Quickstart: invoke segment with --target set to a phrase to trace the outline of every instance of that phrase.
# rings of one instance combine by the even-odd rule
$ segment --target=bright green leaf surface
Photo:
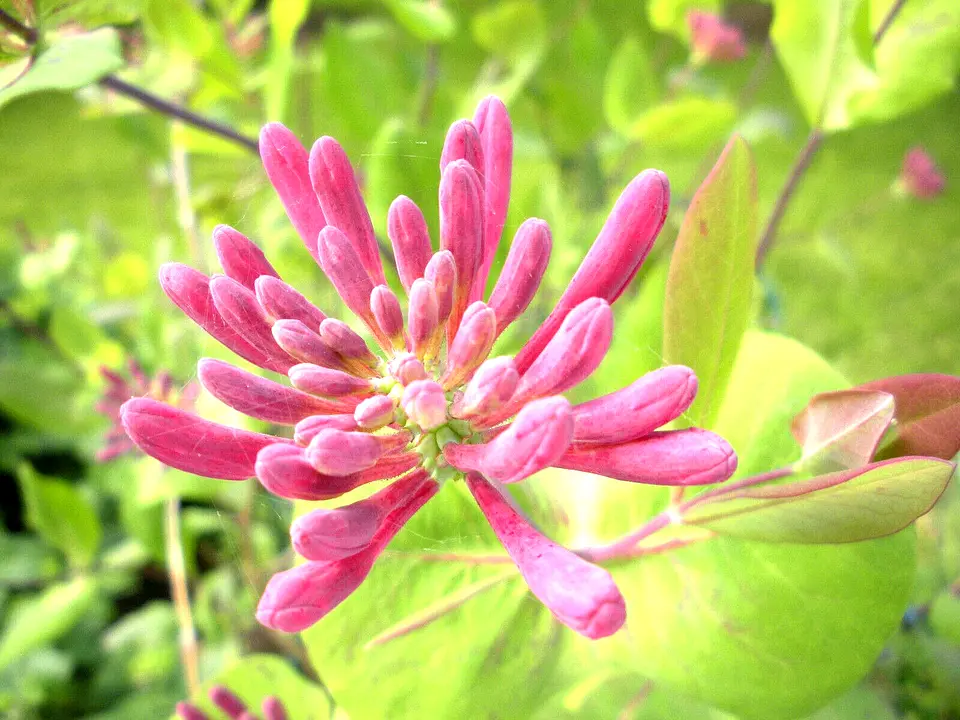
[[[637,118],[627,130],[627,136],[658,148],[669,149],[705,149],[713,143],[725,139],[736,119],[736,106],[728,100],[694,96],[689,96],[656,104]]]
[[[271,39],[270,79],[265,89],[266,116],[272,120],[281,121],[285,118],[290,84],[294,61],[296,34],[306,17],[309,7],[309,0],[272,0],[269,11]]]
[[[603,109],[605,117],[609,125],[622,134],[629,134],[638,115],[644,112],[656,101],[659,90],[647,50],[637,36],[631,35],[626,37],[616,49],[607,68],[604,84]]]
[[[424,0],[384,0],[384,3],[393,15],[397,22],[423,42],[430,43],[446,42],[451,39],[456,31],[456,20],[452,13],[441,4]]]

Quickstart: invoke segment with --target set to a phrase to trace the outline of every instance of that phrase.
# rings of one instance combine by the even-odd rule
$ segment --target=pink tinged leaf
[[[335,227],[329,226],[321,232],[318,245],[321,267],[334,286],[348,308],[367,325],[384,348],[390,348],[390,340],[382,332],[376,322],[370,309],[370,299],[374,285],[363,266],[360,257],[345,235]]]
[[[876,380],[857,387],[857,389],[887,392],[894,396],[897,436],[891,444],[881,450],[881,457],[893,457],[907,455],[927,455],[948,460],[960,452],[960,377],[942,374],[909,374]]]
[[[391,289],[385,285],[375,287],[371,296],[371,311],[380,329],[391,341],[394,349],[401,349],[406,347],[402,310],[398,299]]]
[[[265,489],[273,494],[287,499],[317,501],[334,499],[365,484],[398,476],[416,467],[420,461],[420,455],[413,453],[386,456],[375,465],[358,473],[342,476],[325,475],[317,471],[308,461],[304,449],[292,444],[275,444],[265,448],[257,455],[255,467],[256,475]]]
[[[457,160],[448,165],[442,175],[440,185],[440,246],[451,253],[456,269],[456,282],[454,286],[452,307],[447,323],[448,343],[455,335],[464,311],[469,303],[472,286],[481,262],[483,217],[482,191],[476,171],[465,160]]]
[[[178,702],[175,707],[175,713],[182,720],[209,720],[209,716],[205,713],[195,706],[187,702]]]
[[[337,370],[346,370],[347,368],[342,358],[315,332],[299,320],[285,320],[277,320],[272,327],[272,335],[278,345],[288,354],[297,360]]]
[[[264,720],[288,720],[288,716],[282,702],[277,698],[273,696],[267,696],[262,702],[261,706]]]
[[[590,563],[540,534],[513,506],[500,491],[480,475],[471,472],[467,477],[467,485],[495,533],[518,568],[533,593],[560,622],[588,638],[597,639],[611,635],[621,628],[626,618],[625,602],[612,577],[606,570]]]
[[[504,356],[488,360],[481,364],[467,386],[463,395],[453,408],[452,414],[457,418],[468,419],[485,415],[497,411],[511,399],[519,383],[519,377],[512,357]]]
[[[318,434],[323,430],[330,429],[349,431],[359,429],[353,414],[328,414],[326,415],[317,415],[304,419],[297,423],[294,429],[294,441],[301,446],[306,446]]]
[[[803,450],[801,468],[818,473],[861,467],[869,463],[894,417],[894,397],[886,392],[861,390],[844,390],[818,394],[812,398],[805,409],[794,418],[790,429]]]
[[[694,428],[676,431],[657,432],[635,441],[615,445],[575,444],[553,465],[557,467],[602,475],[620,480],[647,484],[679,486],[705,485],[720,482],[730,477],[737,468],[737,456],[724,438],[708,431]]]
[[[170,466],[183,471],[217,479],[241,480],[253,477],[255,459],[259,451],[266,446],[276,444],[292,446],[292,442],[272,436],[228,427],[202,419],[198,416],[148,398],[135,398],[125,403],[121,410],[121,420],[126,431],[135,444],[147,454]]]
[[[342,397],[372,394],[372,387],[369,381],[344,372],[307,363],[303,363],[293,366],[287,374],[294,387],[305,392],[327,398],[338,398]]]
[[[692,403],[697,391],[697,380],[692,370],[680,364],[661,368],[646,374],[630,385],[618,391],[573,407],[574,427],[574,440],[581,442],[593,442],[613,444],[635,440],[647,435],[681,415]]]
[[[267,260],[262,250],[245,236],[227,225],[218,225],[213,232],[214,245],[221,266],[225,274],[251,291],[255,290],[255,282],[259,276],[280,277]]]
[[[309,160],[309,171],[312,184],[329,225],[338,229],[348,238],[369,278],[377,285],[385,282],[379,251],[371,220],[358,186],[354,171],[344,150],[332,137],[322,137],[313,145]]]
[[[446,423],[446,413],[447,401],[442,387],[436,382],[432,380],[418,380],[406,386],[401,399],[401,406],[408,417],[422,429],[428,431]]]
[[[477,471],[494,480],[505,483],[518,482],[543,469],[556,464],[568,450],[573,436],[573,421],[569,402],[561,396],[541,399],[527,404],[508,427],[488,443],[479,445],[464,445],[453,443],[444,446],[444,456],[449,463],[461,471]]]
[[[362,337],[345,323],[337,319],[329,318],[322,322],[319,329],[321,337],[326,345],[340,355],[351,371],[357,374],[368,374],[376,369],[379,361],[377,356],[373,354]]]
[[[312,439],[305,451],[307,460],[317,471],[327,475],[341,477],[354,474],[372,467],[379,461],[382,456],[404,448],[411,438],[410,433],[402,432],[387,435],[374,435],[362,432],[350,432],[334,429],[326,429],[321,431]]]
[[[388,233],[396,260],[398,273],[404,289],[409,293],[415,280],[422,277],[432,252],[428,228],[422,212],[410,198],[401,195],[394,200],[388,211]]]
[[[324,413],[349,411],[349,404],[328,401],[258,376],[219,360],[204,358],[198,364],[198,374],[201,384],[215,397],[228,406],[251,417],[283,425],[293,425],[310,416]]]
[[[471,300],[481,299],[491,267],[497,252],[506,219],[511,187],[513,136],[509,116],[501,100],[490,95],[479,103],[473,122],[479,132],[483,148],[484,168],[480,174],[483,179],[484,219],[484,231],[482,261],[477,277],[474,282]]]
[[[452,311],[455,291],[458,281],[458,272],[453,255],[449,250],[442,250],[432,256],[425,270],[424,278],[432,283],[437,295],[439,323],[442,324],[446,323]]]
[[[474,372],[487,357],[497,336],[497,323],[494,311],[481,301],[477,301],[468,307],[455,337],[448,351],[446,371],[440,381],[444,388],[449,389],[460,385],[470,379]]]
[[[410,500],[389,514],[367,548],[356,555],[334,562],[308,562],[273,576],[264,591],[257,609],[257,620],[266,626],[284,632],[299,632],[316,623],[348,597],[365,579],[377,557],[406,523],[438,490],[437,482],[429,481],[424,483]]]
[[[548,264],[552,246],[551,234],[547,223],[538,219],[528,219],[518,228],[503,268],[490,297],[489,305],[496,312],[498,333],[502,333],[505,328],[524,312],[536,294]]]
[[[260,276],[255,282],[255,292],[257,299],[261,306],[268,315],[276,320],[286,319],[299,321],[309,328],[316,329],[327,318],[325,314],[291,286],[276,278],[268,276]]]
[[[424,279],[417,279],[413,284],[410,291],[409,299],[408,322],[412,348],[419,358],[428,361],[434,358],[438,354],[441,338],[441,323],[439,313],[438,297],[433,283]]]
[[[388,364],[388,370],[391,376],[397,380],[401,385],[408,385],[414,381],[427,379],[428,376],[423,365],[417,357],[410,353],[403,353],[392,359]]]
[[[260,131],[260,154],[266,172],[282,203],[291,222],[315,259],[317,258],[317,240],[319,232],[328,224],[312,186],[309,172],[307,151],[292,132],[279,123],[270,123]]]
[[[253,293],[238,282],[225,276],[213,276],[210,282],[210,290],[215,306],[222,317],[238,334],[264,354],[277,370],[284,372],[295,363],[293,359],[278,345],[271,331],[272,321],[268,319]]]
[[[396,406],[394,400],[386,395],[377,395],[361,402],[354,411],[354,418],[358,427],[363,430],[372,431],[383,427],[394,421]]]
[[[293,548],[301,556],[312,561],[335,561],[354,555],[369,546],[386,516],[396,507],[416,491],[427,479],[426,471],[418,470],[396,481],[384,489],[366,499],[333,509],[320,509],[312,511],[296,519],[291,526],[290,531]]]
[[[247,707],[239,697],[222,685],[215,685],[209,691],[209,697],[213,703],[227,714],[231,719],[238,720],[247,711]]]
[[[612,304],[632,281],[650,250],[666,219],[669,203],[669,184],[665,174],[655,170],[648,170],[635,177],[620,196],[602,230],[552,312],[516,357],[518,371],[523,375],[558,330],[569,312],[589,297],[601,298]]]
[[[230,325],[221,315],[214,303],[210,290],[210,278],[195,270],[179,263],[168,263],[161,267],[159,277],[162,288],[169,298],[189,317],[209,334],[239,356],[260,367],[282,373],[286,372],[282,364],[277,364],[262,351],[249,342]]]

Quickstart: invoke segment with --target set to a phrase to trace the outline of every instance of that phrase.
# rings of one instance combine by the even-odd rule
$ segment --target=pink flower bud
[[[737,468],[737,458],[733,450],[723,438],[706,430],[693,428],[679,431],[657,432],[635,441],[616,445],[575,444],[554,464],[558,467],[603,475],[620,480],[649,484],[685,486],[717,483],[729,478]]]
[[[323,414],[306,418],[297,423],[294,429],[294,441],[301,446],[307,446],[313,438],[323,430],[332,429],[351,431],[359,429],[353,414]]]
[[[371,382],[344,372],[306,363],[302,363],[292,367],[288,373],[289,378],[294,387],[305,392],[329,398],[336,398],[354,395],[368,395],[372,393]]]
[[[394,421],[395,407],[394,400],[386,395],[377,395],[361,402],[354,411],[354,418],[358,427],[364,430],[376,430]]]
[[[377,557],[406,523],[436,492],[439,486],[432,480],[423,484],[412,498],[389,514],[367,548],[359,553],[336,562],[308,562],[273,576],[264,591],[257,609],[257,618],[265,626],[285,632],[299,632],[316,623],[344,600],[363,582]]]
[[[432,282],[424,279],[416,279],[411,288],[409,298],[408,323],[413,350],[419,358],[429,361],[435,357],[439,350],[441,335],[437,293]]]
[[[425,269],[424,278],[432,283],[435,289],[437,297],[439,321],[441,325],[445,323],[452,312],[455,289],[457,285],[458,271],[452,254],[447,250],[442,250],[433,255]]]
[[[931,156],[921,147],[917,146],[910,149],[904,157],[900,176],[900,182],[908,194],[917,198],[928,199],[941,195],[946,185],[945,177],[939,169]]]
[[[588,638],[595,639],[609,636],[621,628],[626,618],[625,602],[610,574],[602,568],[592,564],[551,541],[536,530],[493,485],[475,472],[467,475],[467,485],[494,531],[517,566],[533,594],[542,602],[560,622]]]
[[[635,177],[620,196],[599,235],[552,312],[516,357],[518,371],[523,375],[559,328],[570,311],[588,298],[598,297],[612,304],[635,276],[661,229],[666,218],[669,202],[669,184],[665,175],[657,170],[648,170]]]
[[[343,149],[332,137],[322,137],[314,144],[309,156],[309,172],[312,184],[329,225],[336,228],[348,238],[368,277],[377,285],[385,282],[377,243],[370,217],[360,192],[353,169]]]
[[[579,384],[597,368],[608,350],[612,339],[613,321],[612,311],[606,302],[598,298],[590,298],[579,305],[568,314],[558,331],[530,367],[521,377],[515,401],[563,392]]]
[[[690,406],[697,392],[697,380],[692,370],[684,366],[676,365],[661,368],[646,374],[629,386],[613,393],[573,407],[574,440],[612,444],[621,443],[641,438],[678,417]]]
[[[511,399],[519,382],[519,377],[512,357],[504,356],[488,360],[481,364],[467,386],[462,397],[455,406],[452,414],[456,417],[466,419],[477,417],[496,411]]]
[[[208,715],[195,706],[187,702],[178,702],[175,707],[175,713],[183,720],[209,720]]]
[[[329,318],[322,322],[319,329],[320,335],[326,345],[341,356],[349,368],[357,374],[364,374],[356,371],[360,369],[375,370],[379,361],[376,355],[372,353],[363,338],[345,323],[337,319]]]
[[[126,402],[120,410],[123,427],[136,445],[147,454],[166,464],[183,471],[207,477],[230,480],[242,480],[254,476],[254,459],[260,449],[276,443],[293,446],[291,442],[268,435],[232,428],[205,420],[196,415],[148,398],[135,398]]]
[[[311,415],[347,410],[344,404],[325,400],[242,370],[219,360],[204,358],[198,364],[198,376],[201,383],[213,396],[228,406],[251,417],[278,424],[293,425]]]
[[[317,501],[334,499],[365,484],[398,476],[416,467],[421,460],[417,453],[408,453],[386,456],[372,467],[354,474],[342,476],[326,475],[317,471],[308,461],[305,450],[295,445],[278,443],[264,448],[256,455],[255,468],[256,476],[264,487],[273,494],[287,499]]]
[[[573,434],[573,423],[569,401],[561,396],[555,396],[528,403],[520,412],[508,428],[488,443],[477,445],[448,444],[444,449],[444,456],[450,464],[462,471],[475,470],[494,480],[505,483],[518,482],[543,469],[555,464],[564,454],[570,445]]]
[[[473,282],[481,263],[483,218],[482,189],[476,171],[465,160],[457,160],[448,165],[442,175],[440,185],[440,247],[451,252],[456,269],[456,281],[453,294],[453,303],[447,325],[448,342],[454,337],[463,313],[468,305]]]
[[[549,261],[552,245],[551,233],[548,226],[544,221],[536,219],[528,219],[518,229],[504,265],[490,298],[489,305],[496,312],[498,334],[524,312],[536,294]]]
[[[426,471],[419,470],[398,480],[379,492],[363,500],[333,509],[320,509],[312,511],[296,519],[290,529],[291,539],[295,551],[304,558],[314,561],[334,561],[353,555],[366,548],[371,542],[386,516],[398,505],[409,498],[427,479]]]
[[[221,266],[227,276],[235,280],[253,292],[256,279],[261,276],[280,277],[268,261],[260,248],[239,232],[226,225],[218,225],[213,232],[214,245]]]
[[[239,697],[222,685],[215,685],[209,691],[209,696],[212,702],[225,712],[228,716],[234,720],[238,720],[247,711],[247,707]]]
[[[746,46],[741,29],[724,21],[718,16],[712,13],[693,10],[687,13],[687,22],[691,32],[691,40],[694,62],[729,62],[742,59],[746,53]]]
[[[483,179],[484,221],[484,234],[481,266],[473,283],[472,300],[481,299],[491,267],[497,252],[506,218],[511,186],[513,139],[510,119],[505,107],[498,97],[490,96],[479,102],[473,121],[479,133],[483,149],[484,169],[478,173]]]
[[[213,276],[210,281],[210,292],[217,310],[222,318],[245,340],[255,347],[271,361],[272,367],[284,372],[295,363],[293,359],[278,346],[271,332],[272,322],[266,317],[253,292],[234,280],[225,276]]]
[[[270,123],[261,130],[259,146],[264,168],[283,205],[290,220],[313,256],[317,258],[317,238],[320,231],[328,224],[312,187],[308,167],[308,153],[292,132],[279,123]]]
[[[161,267],[159,275],[161,286],[172,302],[205,331],[239,356],[260,367],[284,373],[283,363],[277,364],[263,352],[245,339],[229,324],[222,318],[213,301],[209,287],[210,281],[208,277],[193,269],[177,263],[168,263]]]
[[[288,716],[284,707],[280,700],[273,696],[267,696],[262,702],[262,711],[264,720],[288,720]]]
[[[481,301],[477,301],[468,307],[455,337],[448,351],[446,370],[440,384],[447,389],[458,386],[470,378],[475,370],[488,356],[497,335],[497,325],[494,311]]]
[[[277,320],[272,327],[272,335],[279,346],[288,354],[299,361],[339,370],[346,370],[345,363],[338,353],[331,349],[317,333],[298,320]]]
[[[255,293],[258,301],[268,316],[278,320],[286,319],[299,321],[312,330],[317,329],[326,317],[322,311],[311,303],[301,294],[293,288],[279,279],[268,276],[260,276],[255,282]]]
[[[371,310],[376,321],[382,331],[391,341],[394,349],[405,348],[403,316],[399,301],[391,289],[385,285],[375,287],[371,296]]]
[[[340,477],[357,473],[374,466],[382,456],[391,450],[403,447],[410,439],[409,433],[399,433],[384,436],[374,435],[362,432],[349,432],[333,429],[326,429],[319,432],[310,442],[305,452],[306,460],[320,473]]]
[[[396,379],[401,385],[408,385],[417,380],[427,379],[427,374],[421,362],[412,353],[402,353],[391,360],[388,364],[388,371],[392,377]]]
[[[482,179],[485,166],[481,139],[479,133],[473,123],[467,120],[460,120],[453,123],[447,133],[441,155],[440,165],[441,175],[449,164],[458,160],[465,160],[477,173],[478,179]]]
[[[401,406],[408,417],[422,429],[427,432],[446,423],[446,411],[447,401],[442,387],[433,380],[418,380],[406,386],[401,399]]]
[[[408,197],[401,195],[394,200],[389,209],[388,216],[388,231],[397,265],[397,269],[402,284],[408,294],[415,280],[422,277],[432,251],[427,224],[419,207]]]

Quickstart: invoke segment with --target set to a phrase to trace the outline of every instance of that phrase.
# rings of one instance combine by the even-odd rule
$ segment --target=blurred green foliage
[[[283,276],[333,316],[344,310],[295,235],[253,154],[239,144],[153,112],[96,82],[109,73],[251,137],[266,120],[283,120],[307,143],[325,133],[339,139],[357,166],[375,227],[382,236],[389,202],[403,192],[421,205],[436,238],[438,161],[446,128],[489,93],[499,94],[510,110],[516,136],[513,189],[505,236],[532,215],[549,220],[554,254],[536,303],[500,342],[505,353],[517,349],[559,296],[621,189],[641,169],[657,166],[671,178],[674,208],[640,280],[618,304],[615,346],[584,394],[614,390],[668,360],[698,357],[682,331],[728,318],[753,326],[742,345],[716,351],[720,380],[710,415],[741,455],[741,474],[766,471],[798,456],[788,423],[812,394],[887,375],[918,371],[960,374],[960,238],[958,234],[960,7],[954,0],[910,0],[875,44],[893,0],[782,0],[759,2],[568,0],[123,0],[0,0],[0,10],[38,30],[35,46],[0,26],[0,698],[0,715],[15,718],[164,718],[186,691],[166,570],[164,508],[178,500],[204,683],[225,682],[255,705],[268,691],[282,695],[293,718],[329,718],[336,702],[356,717],[731,718],[694,697],[752,718],[798,714],[822,704],[865,674],[908,599],[914,606],[865,681],[811,718],[960,718],[960,585],[960,526],[956,486],[914,532],[837,549],[763,546],[727,539],[619,572],[618,581],[632,592],[631,614],[653,622],[631,627],[633,651],[600,649],[563,634],[514,578],[490,581],[500,568],[419,567],[400,557],[381,563],[345,611],[306,635],[314,668],[333,697],[319,687],[300,645],[257,628],[252,609],[265,576],[291,562],[285,534],[292,509],[251,488],[189,476],[135,456],[100,465],[93,458],[108,422],[92,410],[103,388],[99,366],[122,370],[132,356],[151,373],[167,368],[184,388],[200,356],[231,357],[172,308],[155,283],[156,267],[171,259],[213,270],[210,230],[223,221],[254,237]],[[747,140],[755,165],[761,229],[813,127],[824,137],[793,198],[757,283],[680,287],[681,294],[730,297],[713,312],[675,316],[663,344],[667,266],[690,200],[733,131]],[[548,482],[552,505],[536,512],[570,511],[564,541],[613,537],[663,507],[664,495],[634,487],[591,493],[562,477],[535,481],[528,504]],[[692,8],[723,11],[749,38],[747,58],[730,64],[691,64],[686,12]],[[483,550],[492,539],[467,501],[421,515],[398,539],[412,546],[459,531],[440,547]],[[491,585],[456,623],[447,618],[396,644],[364,650],[368,640],[446,595],[489,580]],[[948,177],[945,193],[922,201],[892,191],[905,151],[922,144]],[[202,395],[200,414],[230,424],[257,425]],[[784,641],[806,685],[780,689]],[[751,230],[716,255],[752,256]],[[837,595],[860,620],[846,626],[829,613]],[[678,572],[723,567],[684,584]],[[678,271],[695,278],[702,255]],[[697,666],[710,653],[723,659],[715,668]],[[776,625],[788,607],[796,622]],[[480,631],[462,633],[474,616]]]

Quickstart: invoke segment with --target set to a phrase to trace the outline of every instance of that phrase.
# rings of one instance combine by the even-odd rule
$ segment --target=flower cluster
[[[223,685],[215,685],[208,692],[210,700],[232,720],[257,720],[257,716],[249,710],[244,702],[236,695]],[[282,702],[274,696],[269,696],[263,699],[261,707],[264,720],[287,720],[288,715]],[[176,706],[176,714],[183,720],[210,720],[209,715],[189,702],[179,702]]]
[[[720,17],[711,13],[693,10],[687,14],[687,23],[691,33],[691,41],[694,64],[710,62],[730,62],[742,59],[746,53],[746,44],[741,30],[736,26],[726,22]]]
[[[263,624],[284,631],[301,631],[324,617],[363,582],[377,558],[400,529],[445,483],[463,480],[532,591],[561,622],[591,639],[610,635],[623,625],[626,604],[608,572],[549,540],[522,515],[503,488],[548,467],[568,468],[631,482],[670,485],[711,484],[731,476],[737,456],[722,438],[701,429],[657,431],[688,408],[698,387],[690,368],[666,366],[617,392],[574,407],[563,395],[594,372],[610,346],[614,324],[610,305],[625,291],[656,239],[668,213],[669,189],[665,175],[649,169],[631,181],[553,311],[515,357],[488,357],[497,338],[530,305],[547,266],[552,242],[547,223],[533,218],[519,226],[492,292],[485,292],[505,222],[511,180],[513,143],[510,121],[503,103],[492,97],[481,102],[473,120],[451,126],[440,157],[440,250],[433,250],[422,211],[407,197],[398,197],[388,211],[388,233],[407,303],[406,320],[397,294],[387,284],[372,224],[345,152],[333,138],[321,137],[309,153],[288,129],[273,123],[260,134],[261,156],[269,178],[306,246],[349,308],[362,322],[381,354],[346,323],[329,317],[281,279],[260,250],[236,230],[220,225],[213,239],[224,274],[211,277],[177,263],[164,266],[159,277],[168,297],[213,337],[256,366],[288,377],[290,386],[209,358],[199,361],[198,377],[205,388],[224,403],[256,419],[293,427],[292,439],[221,426],[149,398],[131,400],[123,407],[123,422],[131,438],[148,454],[179,469],[215,478],[241,480],[255,475],[267,490],[286,499],[331,500],[374,481],[399,478],[362,501],[303,514],[291,527],[293,547],[307,561],[270,579],[256,613]]]

